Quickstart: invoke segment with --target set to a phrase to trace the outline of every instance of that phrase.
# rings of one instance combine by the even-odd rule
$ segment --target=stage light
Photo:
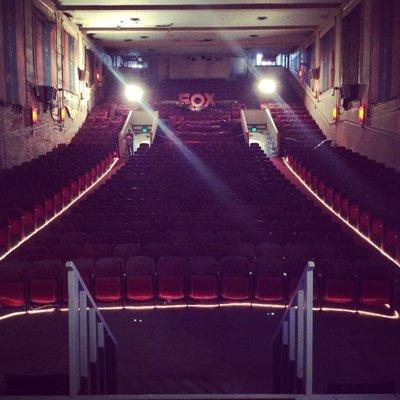
[[[131,85],[127,85],[125,90],[125,94],[128,100],[132,102],[138,102],[142,100],[144,93],[143,89],[136,85],[132,84]]]
[[[366,116],[366,106],[363,104],[361,104],[358,109],[358,118],[360,123],[364,123]]]
[[[60,110],[60,122],[64,123],[63,122],[65,121],[66,117],[66,111],[65,107],[61,107]]]
[[[38,111],[37,107],[32,107],[31,110],[31,117],[32,125],[37,125],[39,121],[38,120]]]
[[[261,80],[258,85],[258,89],[262,92],[266,94],[271,94],[275,92],[276,90],[277,85],[275,81],[273,79],[269,79],[267,78]]]
[[[339,121],[340,111],[338,106],[335,106],[332,110],[332,117],[334,122],[338,122]]]

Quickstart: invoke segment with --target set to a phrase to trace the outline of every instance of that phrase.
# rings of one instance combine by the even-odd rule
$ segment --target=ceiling
[[[96,1],[82,0],[58,0],[59,8],[86,32],[94,37],[98,44],[110,53],[126,54],[132,52],[144,54],[192,54],[201,53],[240,54],[259,51],[270,54],[289,51],[301,43],[327,18],[334,13],[340,5],[340,0],[184,0],[100,0]]]

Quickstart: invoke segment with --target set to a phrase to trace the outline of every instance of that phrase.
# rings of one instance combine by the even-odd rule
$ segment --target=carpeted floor
[[[206,310],[194,309],[103,312],[105,317],[119,342],[118,357],[119,393],[267,393],[272,391],[272,379],[271,340],[280,319],[280,313],[257,309],[242,308]],[[398,381],[400,376],[400,349],[398,345],[400,334],[400,321],[375,319],[353,315],[324,313],[315,313],[315,390],[320,393],[326,392],[327,383],[362,383],[394,380]],[[25,316],[0,322],[0,375],[7,373],[50,373],[67,372],[67,313],[52,313],[50,314]]]

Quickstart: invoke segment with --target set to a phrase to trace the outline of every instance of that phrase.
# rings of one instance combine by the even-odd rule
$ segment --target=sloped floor
[[[282,314],[266,310],[246,308],[226,309],[195,309],[128,311],[105,311],[104,315],[119,342],[118,357],[119,392],[128,394],[199,393],[272,393],[272,370],[271,341]],[[400,334],[400,320],[385,320],[356,315],[319,312],[315,314],[315,390],[320,393],[326,392],[328,383],[367,383],[393,380],[398,382],[400,378],[400,349],[398,345]],[[67,314],[55,312],[50,314],[24,316],[0,322],[0,375],[7,373],[30,374],[67,372]],[[0,391],[4,384],[1,380]]]

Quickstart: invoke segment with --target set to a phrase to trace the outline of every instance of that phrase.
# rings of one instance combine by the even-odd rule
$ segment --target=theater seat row
[[[128,241],[130,235],[122,237],[126,240],[113,246],[104,243],[92,244],[85,243],[86,236],[65,234],[61,243],[51,241],[55,239],[60,239],[58,235],[49,234],[39,238],[42,246],[26,246],[11,258],[32,262],[48,258],[64,261],[73,258],[85,257],[95,259],[114,256],[126,259],[133,256],[144,255],[156,258],[172,255],[185,257],[198,256],[210,256],[221,258],[229,255],[245,257],[250,259],[256,256],[270,256],[284,259],[290,257],[305,257],[317,261],[324,258],[344,259],[352,262],[363,259],[369,259],[369,255],[365,248],[352,245],[339,246],[331,244],[317,244],[312,246],[294,243],[288,243],[284,246],[273,242],[261,242],[256,245],[248,242],[236,242],[229,244],[213,241],[200,242],[182,241],[167,243],[148,242],[142,245],[134,241]]]
[[[121,115],[113,122],[103,108],[99,107],[94,109],[85,123],[69,145],[60,145],[52,151],[29,162],[0,172],[0,185],[4,195],[0,200],[0,254],[6,251],[14,244],[18,242],[45,222],[73,200],[105,172],[112,162],[116,154],[116,146],[115,135],[120,129],[124,121]],[[91,126],[89,121],[100,117],[103,123],[109,124],[104,135],[99,134],[99,126]],[[80,142],[79,138],[84,138],[84,143]]]
[[[363,204],[363,197],[365,194],[361,193],[357,196],[351,195],[345,190],[338,189],[336,185],[331,183],[332,179],[321,177],[321,173],[308,164],[303,162],[301,157],[291,154],[288,158],[289,163],[293,168],[312,189],[330,206],[344,218],[366,235],[379,246],[400,261],[400,220],[396,214],[392,213],[387,209],[381,212],[376,210],[373,205]]]
[[[89,290],[93,293],[95,300],[101,303],[119,302],[123,303],[164,302],[213,302],[228,301],[234,302],[247,301],[286,304],[293,294],[306,263],[307,258],[291,257],[284,261],[276,257],[257,257],[251,261],[243,257],[224,257],[219,261],[214,257],[192,257],[188,259],[180,257],[162,257],[157,260],[146,256],[137,256],[126,259],[115,257],[100,258],[94,262],[90,259],[81,258],[73,261]],[[354,264],[341,259],[322,259],[317,265],[315,280],[315,305],[347,304],[354,307],[365,306],[385,308],[385,306],[394,304],[394,282],[382,274],[379,280],[375,273],[369,275],[368,271],[384,267],[370,261],[359,261]],[[68,297],[66,269],[59,260],[42,260],[30,264],[19,261],[3,262],[0,266],[0,304],[4,307],[42,306],[67,303]]]
[[[299,99],[295,102],[273,103],[267,105],[280,131],[283,151],[282,155],[286,156],[290,165],[313,190],[330,206],[345,219],[367,236],[385,251],[400,262],[400,219],[397,207],[400,200],[400,174],[392,168],[388,168],[384,165],[343,147],[333,147],[326,143],[321,145],[325,137]]]

